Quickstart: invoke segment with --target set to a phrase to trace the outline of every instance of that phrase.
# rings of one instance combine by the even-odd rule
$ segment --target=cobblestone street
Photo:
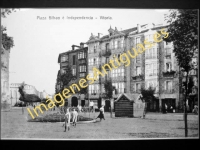
[[[27,122],[27,111],[25,108],[22,116],[22,110],[19,108],[13,109],[9,112],[1,112],[1,138],[12,138],[17,139],[21,138],[40,139],[65,139],[69,140],[76,139],[89,139],[93,140],[98,139],[125,139],[148,138],[184,138],[184,127],[183,114],[179,114],[175,113],[171,114],[151,113],[147,113],[146,119],[136,118],[115,118],[113,113],[113,118],[110,117],[110,113],[105,113],[106,120],[99,121],[98,119],[96,123],[81,124],[77,124],[77,127],[75,128],[71,125],[70,131],[64,132],[64,127],[62,127],[63,123],[54,123],[46,122],[48,123],[36,122]],[[188,137],[198,137],[198,115],[188,114]],[[90,114],[92,118],[98,115],[98,112]],[[85,114],[86,115],[89,117],[89,115]]]

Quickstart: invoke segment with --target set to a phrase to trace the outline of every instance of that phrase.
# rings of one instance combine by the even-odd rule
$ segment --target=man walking
[[[76,127],[77,120],[78,114],[78,112],[74,109],[73,108],[72,115],[72,120],[73,124],[72,125]]]

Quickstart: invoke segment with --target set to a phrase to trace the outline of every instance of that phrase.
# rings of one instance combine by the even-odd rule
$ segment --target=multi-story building
[[[77,84],[80,78],[85,78],[87,74],[87,61],[88,57],[87,56],[87,52],[88,48],[86,47],[84,47],[84,43],[80,43],[80,46],[72,45],[72,50],[62,53],[60,53],[58,58],[58,62],[60,65],[60,70],[58,71],[56,83],[56,90],[57,92],[61,92],[61,87],[63,83],[62,82],[58,80],[59,76],[66,72],[66,67],[69,66],[71,67],[73,76],[76,77],[72,80],[71,80],[69,84],[64,86],[67,88],[74,83]],[[81,94],[80,92],[76,92],[74,95],[67,99],[65,99],[65,105],[68,106],[74,106],[76,107],[77,105],[86,106],[88,105],[88,101],[86,99],[86,94]],[[74,48],[77,47],[77,49]]]
[[[112,81],[112,83],[118,91],[114,93],[114,100],[122,93],[126,93],[130,96],[135,97],[135,95],[139,95],[142,87],[148,88],[150,86],[156,88],[155,95],[156,99],[150,103],[148,103],[148,110],[153,111],[161,111],[165,103],[169,106],[177,107],[180,101],[179,74],[179,68],[175,56],[173,52],[173,44],[162,41],[163,42],[156,43],[153,38],[154,34],[167,27],[168,26],[151,24],[139,25],[138,23],[137,27],[121,31],[117,30],[117,28],[113,29],[111,27],[108,31],[108,35],[102,37],[91,34],[90,38],[87,43],[88,45],[88,73],[92,74],[92,68],[95,67],[101,69],[103,64],[109,63],[109,60],[112,59],[119,58],[121,53],[126,53],[138,44],[143,43],[146,38],[149,41],[154,43],[153,47],[149,49],[146,48],[145,52],[139,55],[134,59],[130,58],[130,64],[127,68],[125,65],[122,65],[116,69],[112,69],[110,72],[108,68],[108,73],[105,77],[101,77],[91,85],[89,85],[89,99],[94,101],[98,105],[104,104],[107,109],[110,105],[110,101],[105,99],[104,95],[105,91],[104,87],[104,83],[109,77]]]

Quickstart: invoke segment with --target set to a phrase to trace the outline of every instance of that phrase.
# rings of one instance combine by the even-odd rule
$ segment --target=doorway
[[[109,112],[110,104],[110,100],[106,100],[105,103],[105,112]]]
[[[72,97],[71,102],[71,106],[73,107],[77,107],[78,105],[78,101],[77,97]]]
[[[167,112],[171,112],[170,108],[172,105],[173,109],[177,109],[174,107],[176,107],[175,103],[175,99],[169,98],[165,99],[162,99],[162,110],[164,110],[165,106],[166,103],[167,107]]]

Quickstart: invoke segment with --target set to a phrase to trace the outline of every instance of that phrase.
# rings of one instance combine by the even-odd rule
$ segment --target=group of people
[[[70,128],[70,121],[72,117],[72,125],[76,127],[77,120],[78,114],[78,112],[74,109],[76,108],[74,108],[71,114],[68,107],[65,114],[65,123],[62,125],[66,127],[65,128],[64,132],[66,132],[66,128],[69,132]]]
[[[75,128],[76,126],[78,115],[78,113],[75,109],[74,107],[73,110],[70,114],[69,108],[66,109],[65,117],[65,121],[63,125],[65,128],[64,132],[66,132],[67,129],[69,132],[70,128],[70,121],[72,117],[72,124]],[[100,118],[100,122],[103,118],[105,121],[104,112],[104,106],[102,105],[100,109],[99,108],[100,112],[96,119],[95,120],[97,120],[99,118]]]
[[[163,113],[167,113],[169,109],[170,114],[171,113],[174,113],[175,111],[174,107],[171,105],[168,107],[168,106],[165,102]]]

